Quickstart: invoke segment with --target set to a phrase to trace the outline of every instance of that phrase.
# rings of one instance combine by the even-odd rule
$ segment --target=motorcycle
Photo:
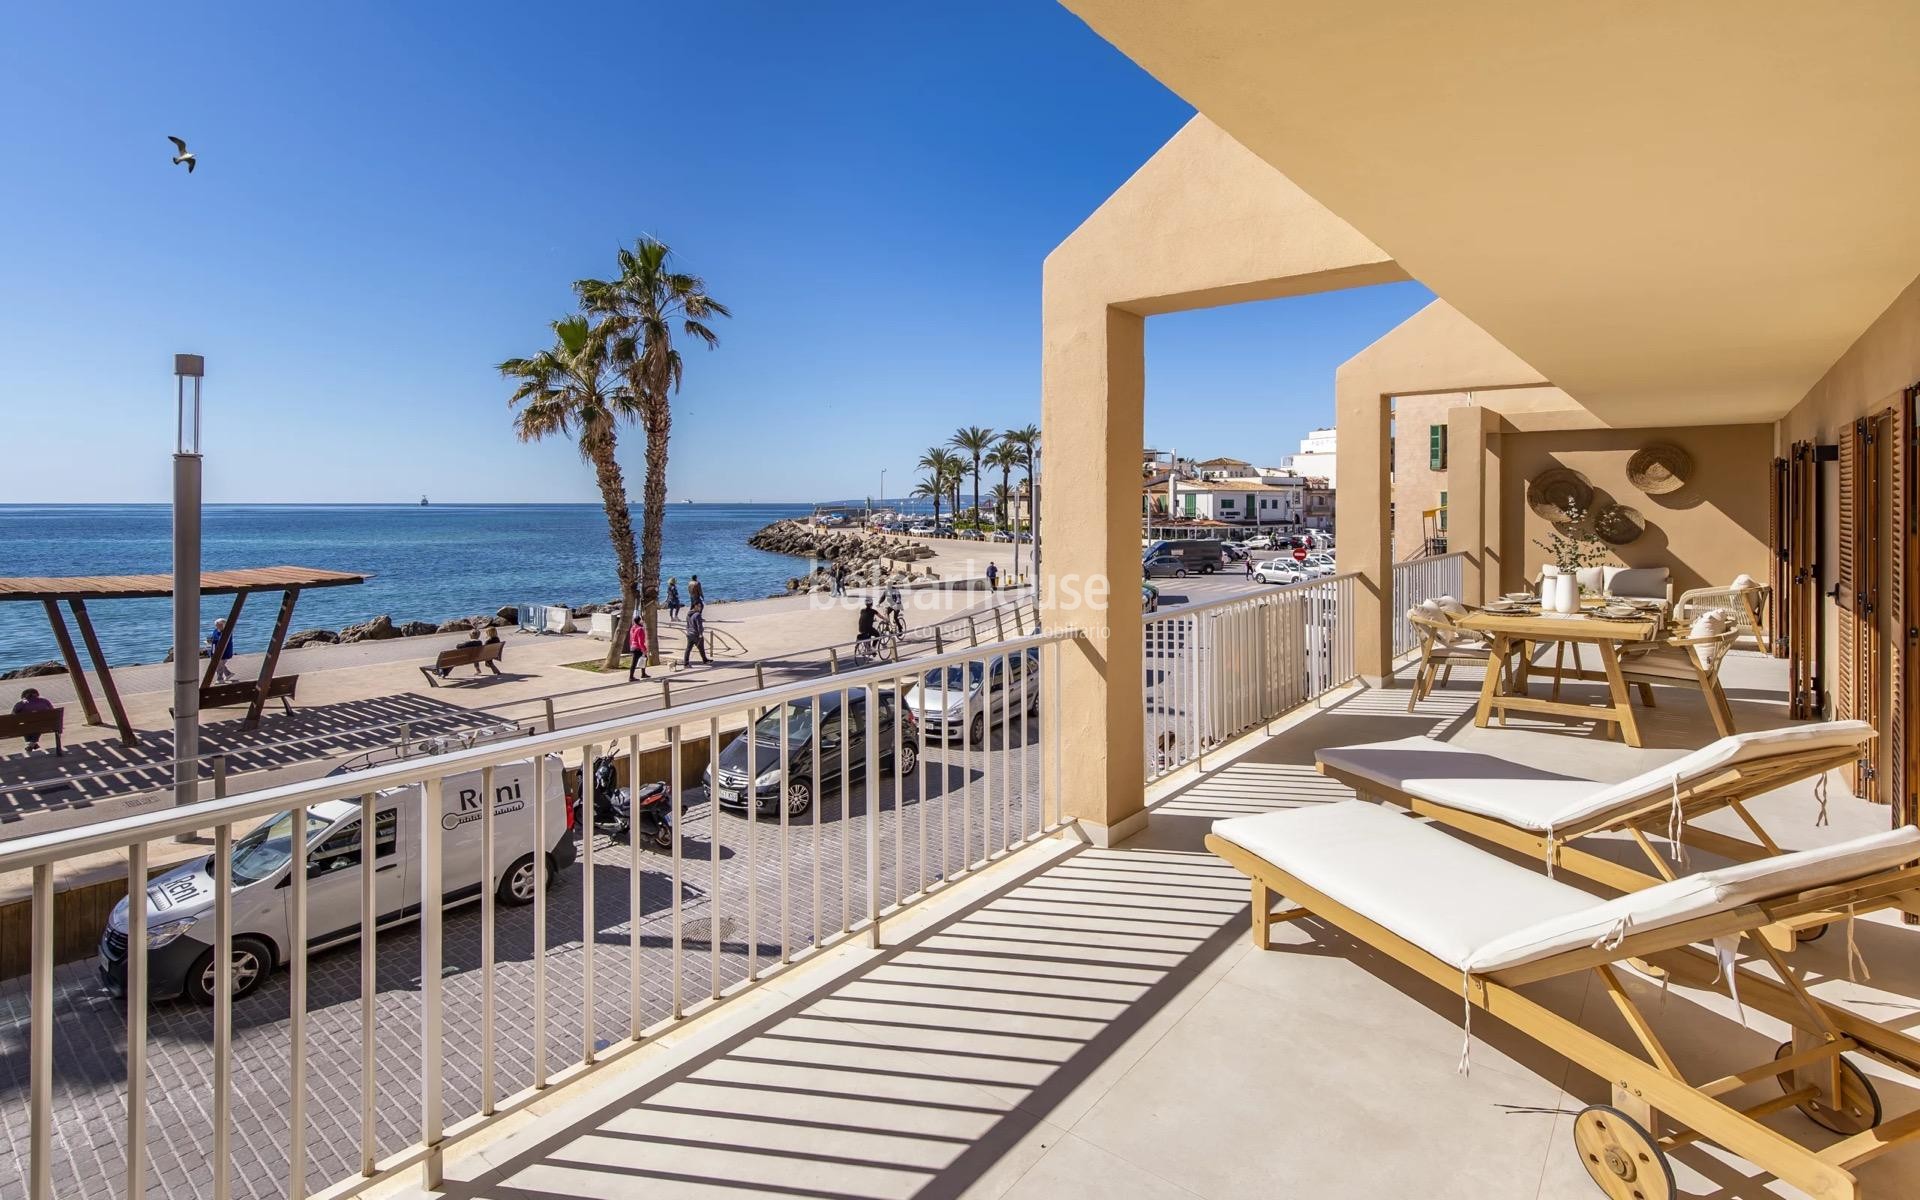
[[[674,835],[670,793],[666,782],[654,781],[641,786],[636,797],[619,785],[615,763],[617,755],[607,754],[596,759],[592,772],[592,829],[596,832],[659,850],[672,850]],[[638,839],[631,836],[637,827]]]

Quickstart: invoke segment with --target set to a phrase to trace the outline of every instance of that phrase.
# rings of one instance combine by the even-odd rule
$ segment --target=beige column
[[[1506,557],[1503,551],[1504,525],[1503,507],[1504,486],[1502,459],[1504,436],[1508,427],[1500,414],[1490,413],[1485,425],[1485,445],[1482,459],[1481,550],[1483,557],[1483,601],[1496,598],[1511,586],[1506,579]]]
[[[1041,491],[1042,569],[1040,580],[1043,627],[1078,629],[1082,636],[1062,646],[1059,673],[1046,684],[1059,690],[1059,704],[1042,704],[1044,743],[1061,754],[1059,813],[1077,820],[1097,844],[1110,844],[1144,826],[1143,625],[1138,597],[1140,576],[1140,450],[1144,437],[1144,318],[1057,292],[1049,282],[1046,299],[1042,410],[1043,484]]]
[[[1447,488],[1448,522],[1448,549],[1462,553],[1462,601],[1483,604],[1489,593],[1489,578],[1494,585],[1491,590],[1497,593],[1497,576],[1488,575],[1485,509],[1488,502],[1484,475],[1487,461],[1487,431],[1490,415],[1482,405],[1472,404],[1450,409],[1447,414],[1448,436]]]
[[[1390,396],[1372,391],[1337,386],[1336,415],[1336,562],[1339,573],[1357,573],[1353,619],[1355,660],[1359,675],[1370,686],[1383,686],[1392,676],[1392,602],[1390,503]]]

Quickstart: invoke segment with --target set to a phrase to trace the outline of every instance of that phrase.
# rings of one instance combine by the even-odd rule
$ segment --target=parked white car
[[[501,765],[494,772],[495,861],[484,868],[481,861],[481,772],[450,776],[442,784],[442,900],[448,907],[478,898],[481,887],[491,888],[502,905],[531,904],[536,888],[572,864],[576,849],[558,756],[549,756],[545,774],[545,854],[531,851],[535,826],[535,771],[531,759]],[[289,956],[293,814],[285,811],[260,823],[233,843],[230,872],[234,999],[250,994]],[[203,1005],[213,1002],[215,885],[208,855],[156,877],[147,888],[149,995],[158,998],[182,993]],[[343,800],[312,805],[306,810],[308,941],[313,950],[358,938],[363,841],[360,803]],[[421,795],[417,784],[374,793],[374,882],[380,929],[419,916]],[[127,900],[113,908],[100,944],[99,974],[110,989],[124,994],[128,951]]]
[[[1309,554],[1302,565],[1315,577],[1332,576],[1336,571],[1336,563],[1333,554],[1322,552],[1315,552]]]
[[[1252,576],[1257,582],[1280,584],[1287,584],[1300,582],[1310,577],[1303,567],[1289,557],[1271,559],[1257,563]]]

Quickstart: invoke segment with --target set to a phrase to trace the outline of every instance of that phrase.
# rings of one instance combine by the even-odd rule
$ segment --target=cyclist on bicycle
[[[904,604],[901,592],[897,584],[890,582],[887,586],[882,606],[882,616],[886,627],[896,634],[901,634],[905,632]]]
[[[879,614],[870,597],[859,614],[856,643],[856,652],[867,655],[873,654],[878,633]]]

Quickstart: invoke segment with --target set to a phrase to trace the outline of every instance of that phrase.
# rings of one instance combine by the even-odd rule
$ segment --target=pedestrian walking
[[[635,671],[638,670],[640,678],[649,678],[646,667],[648,648],[647,630],[644,623],[643,614],[635,612],[627,637],[630,656],[628,682],[635,681]]]
[[[697,574],[692,574],[690,578],[688,589],[688,606],[691,614],[691,610],[704,607],[704,591]]]
[[[1250,551],[1246,556],[1244,560],[1245,577],[1250,581],[1254,578],[1255,565],[1252,553]]]
[[[213,629],[207,636],[208,655],[214,662],[214,678],[216,683],[231,682],[235,677],[227,664],[233,656],[234,649],[230,632],[226,629],[226,620],[222,618],[215,621]]]
[[[666,603],[670,620],[678,621],[681,607],[681,600],[676,577],[670,577],[667,584]]]
[[[830,574],[833,595],[839,596],[844,594],[844,588],[846,569],[843,562],[836,561],[831,565]]]
[[[697,603],[689,608],[685,624],[686,648],[682,667],[690,667],[692,657],[697,649],[704,664],[711,664],[704,642],[704,603]],[[697,583],[697,576],[692,582]]]
[[[999,570],[996,563],[989,562],[986,568],[986,575],[989,586],[989,591],[993,591],[997,589],[997,582],[999,575]]]

